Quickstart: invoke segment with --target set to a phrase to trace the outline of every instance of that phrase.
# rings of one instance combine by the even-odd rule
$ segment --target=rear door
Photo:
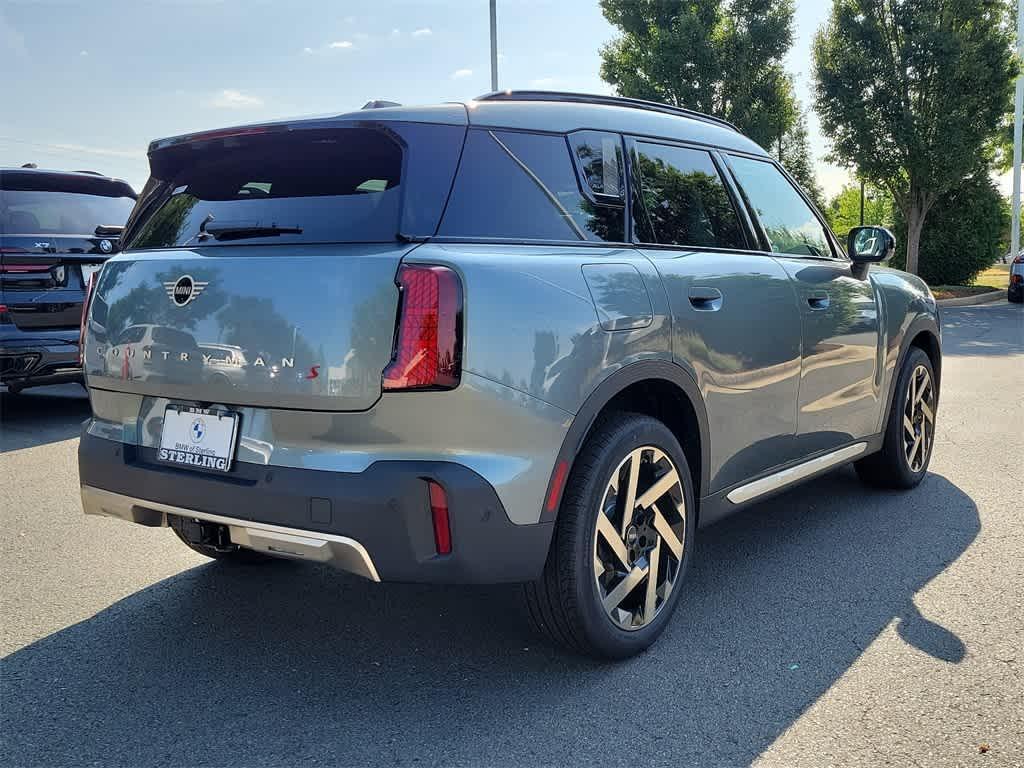
[[[744,215],[721,172],[715,155],[706,148],[636,139],[630,142],[633,188],[633,239],[661,272],[673,314],[673,353],[676,361],[693,371],[705,401],[711,436],[711,494],[755,476],[795,457],[796,408],[800,367],[801,321],[790,278],[780,264],[755,249]]]
[[[19,329],[37,331],[74,331],[78,328],[85,285],[89,277],[117,248],[118,238],[95,234],[97,226],[123,226],[134,204],[134,192],[123,182],[80,174],[61,174],[30,170],[0,171],[0,290],[10,318]]]
[[[801,456],[836,448],[875,433],[882,403],[880,354],[879,297],[869,276],[855,277],[850,261],[836,252],[823,222],[785,175],[770,161],[730,155],[730,165],[756,217],[766,246],[794,281],[802,317],[803,345],[798,424],[798,439]]]
[[[84,357],[89,388],[164,397],[186,402],[331,411],[366,410],[380,397],[382,372],[391,359],[399,297],[396,275],[401,260],[424,235],[432,234],[447,196],[465,131],[464,127],[397,123],[297,127],[288,130],[249,128],[240,133],[202,136],[151,152],[152,177],[125,234],[127,249],[104,267],[90,314]]]

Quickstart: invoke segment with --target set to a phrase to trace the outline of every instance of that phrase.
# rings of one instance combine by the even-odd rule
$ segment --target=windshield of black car
[[[195,147],[172,147],[152,159],[156,183],[140,206],[139,221],[133,223],[128,248],[158,248],[182,246],[228,246],[247,242],[266,243],[268,230],[285,229],[272,242],[393,242],[399,229],[402,162],[402,147],[384,131],[355,128],[310,130],[238,136]],[[217,240],[204,236],[204,221],[211,231],[242,222],[252,235]]]
[[[60,234],[93,236],[97,225],[123,225],[136,202],[130,197],[113,197],[91,194],[54,191],[26,190],[0,190],[0,234]]]

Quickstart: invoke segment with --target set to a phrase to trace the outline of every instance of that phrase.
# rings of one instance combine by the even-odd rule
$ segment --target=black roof
[[[121,179],[105,176],[93,171],[65,171],[22,167],[10,168],[0,167],[0,189],[31,191],[48,191],[75,192],[113,197],[136,197],[136,193],[127,182]]]

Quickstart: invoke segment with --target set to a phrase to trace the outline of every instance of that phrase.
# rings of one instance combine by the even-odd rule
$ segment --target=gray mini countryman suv
[[[84,511],[172,530],[197,552],[229,562],[284,557],[326,562],[373,580],[448,583],[523,582],[531,617],[550,636],[576,650],[604,657],[627,657],[654,642],[687,590],[684,579],[701,527],[806,478],[853,461],[864,481],[906,489],[921,481],[932,453],[941,361],[937,309],[929,288],[913,276],[871,264],[891,256],[894,239],[882,228],[856,228],[842,245],[782,167],[729,124],[686,110],[633,100],[562,93],[499,92],[465,103],[410,108],[376,102],[355,113],[218,130],[156,141],[149,148],[151,175],[124,232],[125,251],[107,262],[95,283],[83,325],[85,373],[93,410],[79,445]]]

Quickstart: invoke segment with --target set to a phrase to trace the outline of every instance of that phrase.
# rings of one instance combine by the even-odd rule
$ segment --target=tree
[[[820,209],[824,208],[824,195],[816,180],[807,132],[806,116],[801,112],[794,121],[791,127],[780,136],[772,149],[774,155]]]
[[[923,230],[920,245],[920,276],[931,285],[963,285],[971,283],[978,273],[990,266],[1003,254],[1003,234],[1009,230],[1010,214],[1008,205],[984,168],[963,181],[955,188],[941,195],[933,206],[928,227]],[[904,236],[909,225],[898,211],[894,228],[898,236]],[[903,255],[898,253],[893,260],[893,265],[901,268]]]
[[[606,19],[621,30],[621,36],[602,48],[601,76],[622,95],[690,108],[728,120],[761,146],[769,147],[793,125],[798,112],[782,62],[792,43],[793,0],[601,0],[601,9]]]
[[[1008,108],[1016,67],[1010,51],[1012,40],[1005,0],[834,0],[830,18],[814,40],[815,106],[837,159],[855,167],[859,175],[890,190],[906,222],[906,268],[917,272],[922,229],[935,201],[985,164],[986,153]]]
[[[835,233],[844,239],[851,228],[860,225],[860,189],[859,185],[846,185],[829,203],[823,211]],[[894,202],[887,190],[871,185],[866,185],[864,207],[864,224],[869,225],[880,225],[889,228],[894,228]]]

